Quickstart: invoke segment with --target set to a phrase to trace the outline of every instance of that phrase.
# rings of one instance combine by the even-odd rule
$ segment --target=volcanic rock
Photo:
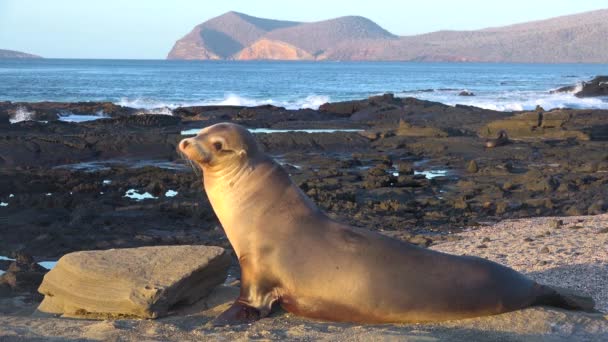
[[[71,317],[104,318],[111,317],[130,317],[155,318],[166,315],[175,304],[191,304],[205,296],[216,286],[225,280],[230,262],[230,255],[222,247],[194,246],[166,246],[123,249],[113,249],[102,251],[84,251],[67,254],[59,260],[56,267],[45,276],[39,292],[46,296],[38,308],[39,311]]]
[[[16,256],[16,260],[10,264],[6,273],[1,275],[0,276],[0,287],[10,288],[14,292],[22,293],[25,292],[33,292],[40,284],[44,275],[47,271],[46,269],[36,263],[32,257],[26,254],[18,253]]]
[[[511,138],[526,138],[547,139],[564,140],[570,138],[574,138],[578,140],[590,140],[591,138],[586,127],[589,121],[587,113],[573,112],[558,110],[547,112],[526,112],[504,119],[496,120],[489,123],[480,129],[479,134],[483,137],[494,137],[501,131],[506,131]]]

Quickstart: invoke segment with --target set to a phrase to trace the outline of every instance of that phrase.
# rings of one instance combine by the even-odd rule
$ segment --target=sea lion
[[[485,142],[487,143],[485,144],[486,148],[493,148],[505,145],[509,143],[510,142],[506,131],[504,130],[500,130],[496,139],[491,139]]]
[[[512,269],[481,258],[446,254],[418,247],[374,232],[340,223],[330,218],[321,210],[296,186],[278,163],[260,150],[253,135],[245,128],[236,124],[220,123],[203,129],[194,137],[181,140],[178,149],[202,170],[204,187],[211,204],[227,235],[241,266],[241,284],[240,295],[233,305],[213,321],[217,325],[249,322],[268,315],[276,302],[295,315],[321,320],[364,323],[427,322],[496,314],[519,309],[538,304],[548,304],[575,309],[593,309],[592,299],[572,295],[538,284]]]

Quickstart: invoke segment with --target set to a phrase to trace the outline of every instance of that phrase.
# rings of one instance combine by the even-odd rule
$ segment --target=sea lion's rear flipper
[[[212,321],[213,326],[219,326],[234,325],[245,324],[253,322],[263,317],[263,316],[259,310],[241,303],[237,300],[230,308],[225,311]]]
[[[536,305],[544,305],[562,308],[569,310],[575,310],[595,313],[600,312],[595,309],[595,303],[592,297],[581,295],[581,294],[569,289],[553,286],[539,285],[539,289],[540,293],[534,303]]]

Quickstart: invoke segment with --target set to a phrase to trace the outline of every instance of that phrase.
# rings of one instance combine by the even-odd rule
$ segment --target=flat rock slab
[[[38,291],[46,297],[37,309],[44,313],[61,314],[66,317],[103,318],[132,317],[155,318],[166,315],[171,308],[178,304],[191,304],[209,294],[213,288],[225,281],[230,263],[230,254],[220,247],[198,246],[161,246],[97,251],[84,251],[67,254],[60,259],[55,268],[46,274]]]

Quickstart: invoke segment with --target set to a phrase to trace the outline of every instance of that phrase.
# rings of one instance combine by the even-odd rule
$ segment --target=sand
[[[457,234],[461,239],[436,245],[434,249],[456,254],[476,255],[508,265],[542,283],[575,289],[592,296],[603,314],[589,314],[542,307],[536,307],[496,316],[431,324],[385,325],[359,325],[318,322],[299,318],[282,311],[251,325],[215,328],[210,326],[209,321],[226,308],[238,293],[238,288],[233,286],[218,287],[211,296],[192,307],[185,308],[168,317],[157,320],[128,320],[106,321],[79,320],[31,315],[32,308],[14,298],[9,304],[23,308],[10,315],[0,315],[0,341],[29,340],[191,341],[280,340],[380,341],[384,340],[415,341],[494,341],[498,340],[517,341],[591,341],[608,340],[608,236],[608,214],[593,216],[511,220]]]

